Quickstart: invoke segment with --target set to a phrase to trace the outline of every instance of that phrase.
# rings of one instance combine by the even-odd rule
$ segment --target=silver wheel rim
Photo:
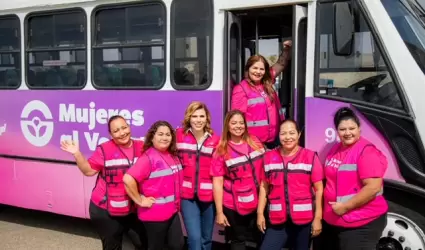
[[[425,234],[421,228],[415,223],[411,220],[404,216],[399,214],[389,212],[387,215],[387,225],[384,230],[382,234],[382,238],[390,238],[397,241],[402,247],[402,249],[421,250],[425,250]]]

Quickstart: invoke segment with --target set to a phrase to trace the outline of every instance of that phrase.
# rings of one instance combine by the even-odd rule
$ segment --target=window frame
[[[316,17],[315,51],[314,56],[315,54],[314,86],[313,96],[319,98],[366,106],[379,109],[383,109],[394,113],[395,112],[403,115],[410,114],[404,92],[400,86],[400,80],[394,69],[394,66],[388,56],[388,54],[382,42],[382,38],[378,34],[376,28],[372,23],[369,16],[364,7],[361,3],[354,2],[347,0],[339,0],[335,1],[323,0],[318,2],[317,6]],[[320,38],[321,32],[320,25],[321,5],[326,4],[334,4],[337,2],[347,2],[351,3],[351,7],[358,10],[363,17],[367,26],[370,30],[371,36],[376,45],[387,68],[389,74],[397,91],[398,96],[402,104],[402,108],[400,109],[353,99],[342,97],[320,94],[319,90],[320,74],[322,71],[320,68]],[[363,70],[357,71],[351,70],[342,72],[364,72]],[[327,69],[323,70],[327,72]]]
[[[88,29],[88,24],[87,13],[83,8],[79,7],[69,8],[55,10],[41,11],[30,12],[25,16],[24,25],[25,45],[24,43],[25,53],[24,57],[25,79],[25,83],[28,89],[38,89],[45,90],[43,89],[54,90],[80,90],[85,88],[88,82],[88,77],[87,79],[88,71],[88,37],[87,33]],[[84,46],[85,56],[85,63],[84,65],[86,73],[86,77],[85,82],[83,85],[75,87],[71,86],[64,87],[54,86],[56,87],[35,86],[31,86],[28,82],[29,58],[29,52],[37,52],[64,51],[56,48],[42,49],[33,49],[29,48],[30,41],[29,30],[29,19],[33,17],[42,16],[48,16],[60,14],[79,13],[80,11],[83,15],[85,20],[84,24],[85,24],[84,36],[85,40]],[[81,47],[73,47],[72,49],[78,48],[78,50],[83,51]]]
[[[19,74],[20,81],[18,85],[9,87],[7,86],[1,86],[0,84],[0,90],[14,90],[19,89],[22,85],[23,80],[22,75],[22,68],[23,70],[22,63],[22,38],[21,33],[22,29],[21,25],[21,21],[18,15],[14,14],[9,14],[7,15],[1,15],[0,17],[0,21],[3,20],[17,19],[18,23],[19,23],[18,30],[18,34],[19,50],[17,51],[13,50],[12,49],[10,53],[18,53],[19,57],[19,61],[20,61],[18,70],[20,71],[20,76]],[[2,53],[8,51],[1,51]]]
[[[194,91],[207,90],[212,85],[213,81],[213,76],[214,70],[213,72],[214,56],[214,37],[215,22],[214,0],[208,0],[211,13],[211,30],[209,31],[211,35],[211,44],[209,47],[209,54],[210,52],[209,61],[208,74],[210,76],[206,84],[197,86],[193,85],[189,86],[176,84],[174,77],[175,61],[175,49],[173,45],[175,45],[175,29],[175,24],[174,20],[175,18],[175,14],[174,7],[177,0],[172,0],[170,7],[170,20],[171,18],[170,26],[170,80],[172,87],[176,90],[185,90]]]
[[[167,10],[166,6],[163,1],[155,0],[148,0],[148,1],[125,3],[102,4],[97,6],[92,10],[90,19],[91,19],[91,52],[91,63],[90,67],[91,69],[91,79],[92,85],[95,89],[100,90],[159,90],[163,88],[167,80],[167,26]],[[100,86],[96,84],[94,77],[94,69],[95,65],[93,60],[95,51],[97,49],[109,48],[113,49],[128,48],[139,48],[142,47],[163,47],[164,53],[164,71],[163,80],[161,84],[156,86]],[[99,11],[104,10],[108,10],[125,8],[146,6],[148,5],[160,5],[164,13],[163,19],[164,21],[164,28],[163,32],[164,38],[164,42],[137,43],[133,43],[128,45],[96,45],[96,39],[97,35],[96,26],[96,15]]]

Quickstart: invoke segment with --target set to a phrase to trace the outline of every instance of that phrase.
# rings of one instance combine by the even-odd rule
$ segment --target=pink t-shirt
[[[219,155],[215,152],[212,159],[210,172],[211,176],[215,177],[219,177],[224,176],[224,188],[230,189],[231,187],[230,185],[229,172],[225,163],[226,159],[222,156]],[[235,208],[232,194],[223,190],[223,205],[227,208],[234,210]],[[247,155],[250,149],[248,143],[236,144],[229,142],[234,149]],[[263,167],[260,169],[256,169],[256,175],[259,183],[262,177],[263,179],[264,173],[263,175],[264,169]],[[258,139],[253,138],[255,142],[259,143]]]
[[[345,157],[351,148],[352,147],[344,148],[340,147],[339,149],[332,158],[328,159],[328,164],[325,166],[324,171],[326,179],[326,185],[324,195],[324,212],[323,217],[326,222],[330,223],[338,221],[338,226],[347,227],[357,227],[365,225],[374,220],[376,218],[367,219],[354,223],[346,223],[341,217],[334,213],[329,202],[336,202],[336,186],[337,170]],[[368,146],[363,151],[357,162],[358,170],[358,175],[361,180],[369,178],[383,178],[388,165],[380,161],[380,152],[374,147]]]
[[[91,201],[96,205],[101,208],[106,209],[106,202],[102,202],[105,196],[106,192],[106,184],[102,177],[98,175],[97,179],[96,184],[92,192]],[[100,175],[104,168],[104,156],[102,151],[100,147],[97,147],[95,151],[92,156],[88,159],[88,161],[92,169],[98,171]],[[133,147],[127,148],[121,147],[121,148],[123,152],[128,158],[131,161],[133,158],[134,151]]]
[[[231,102],[231,110],[239,110],[244,113],[246,113],[248,108],[247,103],[247,97],[245,92],[239,83],[233,88]],[[273,110],[269,114],[270,126],[278,127],[280,122],[279,110],[281,109],[281,104],[279,99],[277,93],[275,93],[273,105],[271,108]],[[262,84],[260,84],[255,86],[257,91],[265,98],[270,99],[265,92]],[[270,73],[274,81],[275,75],[274,70],[270,67]],[[278,129],[274,131],[276,131],[276,135],[272,135],[272,138],[276,138]]]

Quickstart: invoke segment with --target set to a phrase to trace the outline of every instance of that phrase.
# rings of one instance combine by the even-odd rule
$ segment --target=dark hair
[[[295,120],[291,119],[285,119],[285,120],[281,122],[279,126],[279,131],[280,129],[280,128],[283,124],[287,123],[291,123],[294,124],[295,127],[298,133],[301,133],[301,131],[298,124]]]
[[[123,116],[119,115],[115,115],[111,117],[110,117],[108,121],[108,131],[111,132],[111,124],[113,121],[119,119],[123,119],[127,124],[127,122],[124,118]]]
[[[264,64],[264,68],[265,70],[263,78],[261,80],[262,85],[263,83],[264,90],[267,95],[270,99],[273,104],[274,100],[274,95],[276,91],[275,91],[273,86],[274,82],[271,75],[270,70],[270,66],[267,60],[261,55],[253,55],[248,59],[244,69],[245,73],[244,74],[245,78],[251,86],[255,85],[249,77],[249,68],[253,65],[258,62],[262,62]]]
[[[358,117],[354,112],[353,110],[347,107],[342,107],[335,113],[334,118],[334,124],[335,128],[338,128],[338,125],[342,122],[340,121],[348,120],[352,119],[360,128],[360,121]]]
[[[164,126],[168,127],[170,131],[172,139],[170,145],[168,149],[168,152],[173,155],[175,155],[177,151],[176,144],[176,137],[175,132],[172,126],[167,121],[163,121],[162,120],[155,122],[149,129],[146,134],[143,148],[143,152],[147,151],[149,148],[153,147],[153,145],[152,141],[156,132],[157,132],[158,128]]]

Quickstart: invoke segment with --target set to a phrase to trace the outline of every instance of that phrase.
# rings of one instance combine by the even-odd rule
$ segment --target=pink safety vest
[[[198,146],[197,140],[190,131],[185,132],[182,128],[176,130],[177,146],[179,157],[183,167],[182,198],[185,199],[193,199],[197,196],[200,201],[207,202],[213,202],[213,188],[212,179],[209,173],[212,159],[212,155],[219,141],[219,137],[215,135],[209,135],[202,143],[202,145]]]
[[[223,190],[232,195],[235,209],[240,215],[246,215],[256,211],[258,203],[258,196],[260,176],[258,176],[263,167],[263,155],[265,151],[262,148],[254,151],[250,148],[248,156],[236,150],[232,146],[228,145],[228,153],[229,157],[225,162],[228,171],[225,177]]]
[[[334,195],[336,202],[346,202],[356,195],[362,189],[363,185],[358,173],[357,162],[365,147],[376,147],[365,139],[361,137],[358,142],[355,143],[349,151],[338,168],[336,180],[336,195]],[[388,206],[383,194],[383,187],[373,200],[361,207],[350,211],[340,217],[335,218],[340,218],[347,223],[355,223],[364,220],[378,217],[386,213]],[[338,151],[341,144],[336,144],[330,151],[326,159],[325,167],[327,167],[330,160]],[[326,221],[330,224],[339,225],[338,221]],[[379,154],[383,161],[386,161],[385,155]],[[325,188],[325,197],[330,197],[332,194],[327,193]]]
[[[280,119],[283,121],[284,119],[284,113],[283,109],[275,110],[277,109],[276,104],[271,102],[269,98],[263,96],[257,91],[252,88],[246,80],[243,80],[240,84],[241,88],[245,93],[247,97],[247,106],[246,117],[248,129],[249,133],[256,136],[262,143],[267,142],[274,141],[277,135],[278,125],[279,121],[271,118],[275,112],[279,112]]]
[[[149,148],[145,153],[148,158],[149,158],[151,171],[148,179],[143,181],[140,188],[141,194],[147,197],[153,197],[156,199],[154,204],[150,208],[138,207],[138,216],[141,221],[148,221],[159,222],[166,221],[172,217],[176,213],[180,211],[180,191],[182,180],[182,167],[177,157],[173,157],[174,161],[173,165],[165,161],[160,152],[153,148]]]
[[[289,216],[294,223],[299,225],[311,223],[314,217],[313,200],[314,202],[313,185],[311,178],[314,160],[317,156],[314,152],[304,148],[300,148],[295,157],[285,166],[283,159],[280,153],[280,147],[276,149],[266,152],[264,158],[264,168],[267,181],[270,187],[268,197],[269,207],[268,207],[270,223],[275,225],[285,223]]]
[[[125,216],[132,212],[134,208],[133,204],[125,189],[123,181],[123,177],[127,170],[136,162],[142,151],[143,143],[142,141],[137,141],[133,140],[133,159],[129,159],[118,145],[117,146],[113,140],[111,140],[100,145],[104,158],[104,168],[98,176],[105,181],[106,191],[104,202],[106,202],[106,208],[111,216]]]

